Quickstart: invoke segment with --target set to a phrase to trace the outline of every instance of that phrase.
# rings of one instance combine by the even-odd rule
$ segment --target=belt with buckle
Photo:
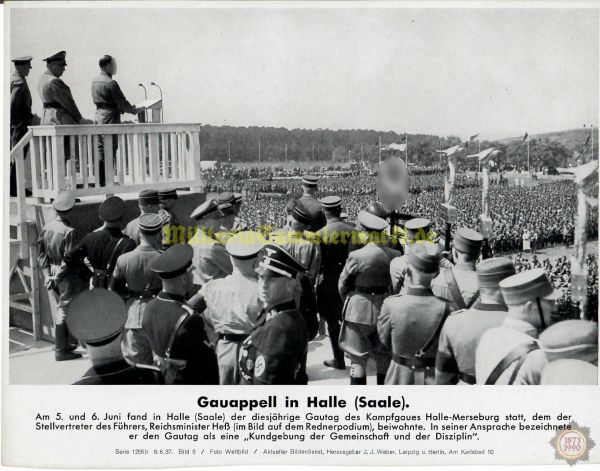
[[[242,342],[250,335],[248,334],[229,334],[219,333],[218,336],[219,340],[224,340],[232,342]]]

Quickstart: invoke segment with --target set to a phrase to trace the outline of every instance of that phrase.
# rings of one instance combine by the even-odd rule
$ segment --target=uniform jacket
[[[159,385],[164,383],[161,372],[157,368],[146,365],[131,365],[124,360],[90,368],[81,379],[74,383],[76,385],[123,385],[150,384]]]
[[[58,106],[58,108],[45,108],[41,124],[67,125],[65,124],[79,124],[82,120],[82,116],[72,96],[70,88],[58,77],[54,76],[49,70],[46,70],[39,80],[38,86],[38,90],[43,104],[53,104]]]
[[[27,132],[27,126],[31,125],[33,117],[31,110],[32,108],[32,97],[26,79],[22,77],[15,71],[11,76],[10,89],[11,94],[10,99],[10,115],[11,135],[21,134],[17,140],[13,142],[13,145],[17,143],[20,138]]]
[[[184,314],[188,314],[187,318],[177,331],[171,350],[171,359],[186,360],[186,365],[183,375],[183,384],[218,384],[219,379],[216,355],[208,343],[201,316],[185,305],[185,299],[180,296],[169,294],[163,291],[158,296],[148,303],[142,321],[142,327],[148,339],[156,361],[157,357],[164,358],[174,330],[179,320]]]
[[[66,253],[72,251],[79,241],[82,234],[72,227],[66,225],[59,217],[54,220],[46,224],[41,231],[38,237],[38,241],[39,261],[40,269],[49,269],[51,265],[60,265]]]
[[[344,315],[344,320],[362,324],[375,325],[384,299],[389,292],[391,287],[389,267],[391,261],[399,252],[370,242],[365,246],[350,253],[340,276],[338,286],[340,296],[345,300]],[[379,292],[374,294],[356,291],[357,288],[367,291],[371,289]]]
[[[430,289],[424,288],[409,287],[405,295],[390,296],[384,301],[377,324],[378,333],[382,344],[392,351],[392,357],[397,356],[413,359],[416,353],[423,348],[435,332],[447,308],[447,302],[436,297]],[[394,363],[394,380],[388,384],[414,384],[413,372],[410,367]],[[423,359],[434,360],[437,352],[437,341],[424,354]],[[430,377],[434,377],[434,370],[432,367],[429,372]]]
[[[334,218],[329,220],[326,226],[316,232],[316,239],[320,242],[321,252],[321,269],[322,277],[321,284],[329,287],[333,287],[336,291],[340,275],[344,267],[349,251],[349,245],[351,241],[353,231],[356,230],[354,226],[338,218]]]
[[[524,321],[516,319],[510,317],[506,317],[501,325],[489,329],[483,333],[476,351],[476,360],[475,367],[477,384],[485,384],[490,374],[506,355],[519,345],[528,344],[538,337],[539,333],[536,327]],[[495,384],[508,384],[511,376],[516,366],[517,361],[515,361],[501,374]]]
[[[479,290],[478,276],[475,270],[475,265],[465,264],[457,264],[451,269],[465,303],[469,308],[478,294]],[[454,300],[446,282],[444,270],[441,270],[439,275],[432,281],[432,290],[436,296],[452,302],[457,305],[456,299]]]
[[[294,303],[290,302],[277,306],[268,312],[261,312],[257,323],[248,339],[244,342],[239,359],[240,370],[245,381],[251,384],[294,384],[304,356],[307,350],[308,337],[303,319],[296,309]]]
[[[125,113],[135,114],[135,107],[128,102],[121,90],[117,82],[110,76],[102,71],[98,76],[93,79],[91,87],[91,93],[94,104],[102,106],[96,110],[95,119],[96,123],[101,124],[120,123],[120,114]]]
[[[478,302],[472,308],[455,312],[447,319],[440,335],[436,364],[437,375],[436,376],[436,384],[457,384],[462,379],[472,385],[475,378],[475,354],[481,337],[485,331],[503,323],[507,310],[506,306],[498,304],[485,304]]]
[[[128,317],[124,328],[137,329],[142,328],[142,320],[144,311],[147,304],[151,299],[152,295],[157,293],[161,290],[162,284],[160,279],[156,273],[150,269],[153,262],[160,256],[161,252],[148,245],[140,245],[130,252],[120,255],[117,260],[112,279],[111,288],[122,295],[126,300],[128,308]],[[140,300],[140,296],[129,296],[132,291],[136,293],[147,293]]]

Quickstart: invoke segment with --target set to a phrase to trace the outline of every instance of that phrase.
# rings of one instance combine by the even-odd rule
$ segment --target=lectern
[[[162,99],[158,98],[154,99],[149,99],[145,100],[137,105],[138,107],[144,109],[138,115],[138,123],[162,123]]]

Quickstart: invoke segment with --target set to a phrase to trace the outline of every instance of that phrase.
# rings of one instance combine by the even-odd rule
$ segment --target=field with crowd
[[[573,247],[576,201],[576,184],[569,180],[540,180],[532,185],[522,186],[509,183],[505,175],[494,173],[491,178],[489,199],[494,235],[489,244],[494,254],[512,256],[519,271],[537,267],[545,268],[555,285],[564,291],[559,310],[561,318],[577,316],[570,303],[570,257],[551,258],[535,254],[538,250],[555,247]],[[275,167],[237,167],[230,165],[221,165],[204,172],[205,191],[218,192],[227,190],[243,193],[245,202],[239,216],[251,227],[263,226],[278,228],[285,226],[287,215],[287,204],[302,194],[301,177],[308,170],[300,168],[279,169]],[[346,218],[353,223],[359,211],[377,199],[375,169],[357,165],[344,167],[311,167],[310,172],[320,176],[318,196],[337,195],[341,197]],[[444,233],[445,224],[440,207],[444,200],[444,169],[440,167],[411,167],[409,198],[401,213],[430,219],[434,230],[439,234]],[[481,181],[474,172],[459,172],[456,176],[454,200],[458,215],[457,225],[478,229],[478,217],[482,210]],[[598,278],[598,262],[596,254],[587,258],[590,301],[589,310],[597,314]],[[598,240],[598,211],[591,211],[587,228],[587,240]],[[524,235],[529,241],[524,251]]]

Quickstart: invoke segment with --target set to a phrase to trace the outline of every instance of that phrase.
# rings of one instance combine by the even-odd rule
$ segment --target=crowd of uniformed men
[[[541,268],[516,274],[512,261],[501,257],[481,260],[482,235],[471,229],[457,228],[450,253],[443,253],[428,219],[410,218],[390,231],[387,211],[376,201],[359,213],[356,225],[341,219],[342,203],[338,196],[316,197],[318,178],[307,175],[303,179],[304,195],[288,206],[287,226],[268,234],[238,218],[243,196],[227,191],[207,200],[190,213],[196,227],[182,229],[176,212],[177,192],[146,190],[139,194],[140,217],[125,221],[125,202],[111,195],[98,207],[103,226],[83,236],[71,226],[75,197],[64,191],[52,202],[57,218],[46,224],[39,236],[40,262],[49,292],[56,300],[56,360],[78,359],[77,341],[86,346],[92,365],[80,384],[152,383],[185,384],[306,384],[310,381],[306,368],[308,345],[326,326],[333,355],[322,367],[349,371],[350,384],[366,384],[368,359],[375,359],[377,384],[525,384],[595,382],[598,350],[597,322],[570,319],[550,326],[554,300],[560,295]]]
[[[268,234],[238,218],[242,195],[225,192],[201,204],[190,216],[196,227],[181,228],[175,209],[178,192],[145,190],[139,196],[140,217],[125,222],[125,202],[111,195],[98,207],[103,226],[85,236],[73,228],[74,195],[62,192],[53,202],[56,219],[46,224],[39,236],[40,264],[54,308],[56,361],[79,358],[78,343],[84,344],[93,365],[79,384],[169,383],[176,384],[306,384],[309,380],[306,369],[308,343],[327,327],[333,358],[323,363],[326,368],[345,370],[348,357],[351,384],[366,384],[368,359],[375,359],[378,384],[522,384],[596,382],[598,333],[596,322],[570,319],[549,327],[556,292],[543,268],[516,273],[512,261],[504,258],[481,259],[483,236],[469,228],[456,229],[451,252],[443,254],[428,219],[412,218],[389,230],[389,213],[376,201],[359,212],[355,226],[342,218],[342,201],[337,195],[317,199],[317,178],[303,177],[303,197],[287,203],[287,226]],[[66,68],[66,53],[62,51],[45,59],[47,67],[37,86],[44,106],[41,124],[85,124],[68,87],[60,78]],[[92,83],[92,98],[96,107],[95,123],[119,123],[121,114],[141,111],[129,103],[112,77],[117,68],[115,59],[105,55],[99,60],[100,74]],[[18,57],[11,83],[11,146],[15,145],[35,122],[27,80],[32,57]],[[14,194],[14,169],[11,169],[11,190]],[[103,157],[103,141],[98,140],[99,152]]]

